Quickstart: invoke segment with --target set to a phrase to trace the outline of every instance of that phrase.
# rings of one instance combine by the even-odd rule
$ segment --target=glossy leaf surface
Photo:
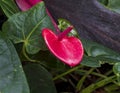
[[[53,29],[53,26],[51,21],[48,15],[47,15],[45,7],[43,2],[39,3],[39,4],[28,11],[20,13],[18,13],[14,15],[4,24],[3,29],[4,33],[6,33],[10,39],[11,39],[15,42],[13,43],[21,43],[25,44],[23,45],[26,50],[29,54],[34,54],[38,52],[39,50],[43,50],[46,49],[44,45],[44,42],[41,35],[41,29],[45,28],[45,27]]]
[[[19,12],[19,10],[14,1],[15,0],[0,0],[0,6],[4,12],[7,17],[9,17],[18,12]]]
[[[38,64],[28,63],[30,64],[28,64],[25,66],[24,67],[25,72],[28,80],[28,82],[30,86],[30,93],[57,93],[56,90],[56,89],[52,80],[52,76],[51,75],[45,68]]]
[[[81,64],[92,67],[100,67],[101,65],[102,64],[107,63],[111,64],[115,64],[116,62],[120,62],[120,54],[108,48],[94,42],[90,42],[92,41],[82,39],[82,41],[86,54],[86,55],[83,60],[83,62],[81,62]]]
[[[27,83],[26,78],[23,71],[22,66],[20,62],[19,58],[14,47],[10,41],[2,37],[5,37],[1,35],[1,32],[0,34],[0,93],[30,93],[29,90]]]

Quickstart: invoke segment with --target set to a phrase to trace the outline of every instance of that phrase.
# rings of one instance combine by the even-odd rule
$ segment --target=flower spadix
[[[67,36],[68,33],[72,30],[73,26],[68,27],[65,31],[64,31],[57,35],[54,33],[53,32],[53,31],[47,28],[44,28],[42,31],[42,35],[44,39],[46,44],[49,49],[55,56],[66,64],[67,64],[72,67],[77,65],[81,62],[83,55],[83,51],[84,53],[83,47],[81,41],[77,38],[73,36]]]

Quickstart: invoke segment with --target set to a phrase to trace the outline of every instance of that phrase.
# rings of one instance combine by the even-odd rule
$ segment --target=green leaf
[[[102,45],[95,42],[90,41],[88,40],[82,39],[82,42],[85,50],[88,56],[93,56],[94,57],[104,55],[115,55],[120,57],[120,54]]]
[[[114,73],[116,74],[120,74],[120,63],[116,63],[113,68]]]
[[[108,3],[108,0],[98,0],[99,2],[105,5],[109,4]]]
[[[40,3],[26,12],[18,13],[9,18],[9,20],[3,25],[3,29],[4,33],[6,33],[10,39],[11,39],[15,42],[13,43],[21,43],[21,42],[25,45],[23,45],[26,50],[29,54],[34,54],[38,52],[40,50],[44,50],[46,49],[44,41],[41,34],[41,30],[44,28],[48,28],[53,29],[53,26],[51,21],[48,15],[47,15],[45,6],[43,2]]]
[[[58,60],[55,56],[51,54],[49,50],[45,51],[40,51],[36,54],[30,56],[30,58],[37,60],[38,60],[41,62],[39,63],[43,65],[47,68],[52,70],[50,71],[56,72],[58,75],[58,72],[64,72],[65,71],[67,66],[64,64],[62,64],[64,63],[59,61],[61,60]]]
[[[118,84],[120,85],[120,62],[115,64],[114,63],[113,70],[113,71],[117,77]]]
[[[118,60],[120,57],[117,57],[113,55],[114,56],[111,55],[107,56],[103,55],[105,56],[95,56],[97,57],[89,56],[84,56],[83,60],[82,60],[81,64],[89,67],[101,67],[101,65],[106,63],[114,65],[112,64],[114,64],[118,62],[120,62],[120,60]]]
[[[107,63],[111,64],[115,64],[116,62],[120,62],[120,54],[108,48],[103,46],[103,45],[98,44],[94,42],[90,42],[92,41],[82,39],[82,42],[85,50],[86,56],[85,55],[81,64],[86,65],[84,66],[96,67],[100,67],[101,65],[102,64]]]
[[[108,6],[107,7],[116,12],[120,13],[120,0],[109,0]]]
[[[5,37],[1,35],[1,32],[0,34],[0,93],[29,93],[29,89],[27,83],[26,78],[23,71],[21,63],[14,47],[10,41],[2,37]]]
[[[30,63],[26,65],[25,64],[24,68],[28,81],[30,86],[30,90],[31,92],[29,93],[57,93],[56,90],[56,89],[52,80],[52,77],[50,73],[44,68],[40,65],[38,64]]]
[[[58,21],[59,25],[58,26],[61,31],[63,31],[68,27],[72,25],[68,20],[61,18],[59,18]],[[74,36],[79,37],[77,32],[75,28],[73,29],[72,30],[69,34],[69,36]]]
[[[84,56],[83,60],[82,60],[81,64],[89,67],[100,67],[101,65],[101,61],[95,57],[88,56]]]
[[[0,6],[4,12],[7,17],[10,17],[14,14],[18,12],[19,12],[19,10],[17,6],[16,5],[14,0],[0,0]]]

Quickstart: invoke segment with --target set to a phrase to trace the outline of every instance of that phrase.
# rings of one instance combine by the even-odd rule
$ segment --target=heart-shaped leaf
[[[26,51],[30,54],[34,54],[38,52],[39,50],[43,50],[46,49],[44,43],[44,42],[41,35],[41,29],[45,28],[45,27],[53,29],[53,26],[51,21],[49,17],[46,12],[45,6],[43,2],[40,3],[26,12],[18,13],[14,15],[3,25],[3,29],[4,33],[6,33],[8,37],[14,41],[14,43],[21,43],[21,42],[25,45],[23,45],[26,49]]]
[[[56,89],[52,80],[52,77],[50,73],[44,68],[40,65],[38,64],[28,63],[30,64],[25,65],[24,68],[28,81],[30,86],[30,90],[31,92],[29,93],[56,93]]]
[[[18,12],[19,12],[19,10],[16,5],[14,1],[15,0],[0,0],[0,6],[8,18],[9,17],[10,17],[14,14]]]
[[[1,35],[1,32],[0,34],[0,93],[29,93],[29,90],[26,80],[22,67],[22,66],[16,52],[14,47],[10,41],[2,37],[5,37]]]

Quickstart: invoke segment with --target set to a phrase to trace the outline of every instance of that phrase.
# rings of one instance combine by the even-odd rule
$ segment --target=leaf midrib
[[[40,19],[40,23],[39,21],[38,23],[30,32],[28,36],[27,36],[25,41],[28,41],[32,34],[33,32],[34,34],[34,32],[42,22],[47,16],[46,14],[41,21]]]

